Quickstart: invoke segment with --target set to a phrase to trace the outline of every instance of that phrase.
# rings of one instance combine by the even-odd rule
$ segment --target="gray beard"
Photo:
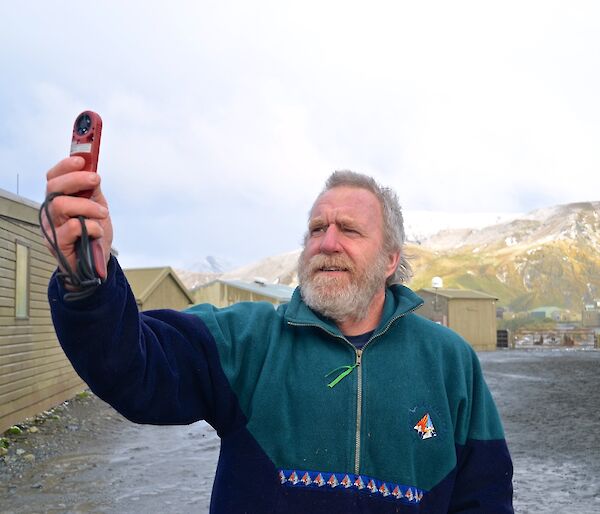
[[[348,320],[361,321],[368,315],[370,305],[377,292],[386,284],[386,266],[385,255],[380,255],[372,265],[366,269],[362,275],[357,274],[356,270],[350,261],[344,256],[332,256],[317,254],[307,261],[304,250],[299,258],[298,273],[301,295],[305,303],[313,310],[324,316],[339,322]],[[316,272],[320,267],[336,266],[348,268],[349,278],[341,278],[322,276]]]

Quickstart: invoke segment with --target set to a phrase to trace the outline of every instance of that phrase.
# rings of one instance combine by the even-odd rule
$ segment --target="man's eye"
[[[310,231],[311,235],[314,235],[325,232],[325,228],[321,226],[317,226],[310,229]]]

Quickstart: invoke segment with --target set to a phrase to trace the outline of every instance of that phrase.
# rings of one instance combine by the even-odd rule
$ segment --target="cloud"
[[[600,128],[600,72],[595,64],[600,47],[599,6],[593,2],[434,2],[264,2],[107,2],[77,5],[37,2],[27,13],[15,3],[4,7],[0,34],[2,74],[0,78],[0,187],[13,190],[18,170],[23,194],[39,201],[43,195],[43,175],[47,167],[66,154],[72,121],[81,109],[95,109],[105,119],[100,168],[114,218],[122,259],[197,261],[206,254],[236,256],[242,262],[298,247],[309,206],[331,170],[346,168],[367,172],[397,189],[405,208],[462,211],[523,212],[552,204],[591,199],[600,188],[598,139]]]

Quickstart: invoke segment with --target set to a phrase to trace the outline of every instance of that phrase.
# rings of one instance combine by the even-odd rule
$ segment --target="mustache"
[[[340,255],[330,255],[316,254],[307,263],[308,271],[312,274],[325,269],[338,269],[354,273],[355,269],[351,261],[347,257]]]

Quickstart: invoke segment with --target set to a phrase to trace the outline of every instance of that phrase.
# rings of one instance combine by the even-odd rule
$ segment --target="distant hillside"
[[[226,280],[241,280],[252,282],[257,278],[267,283],[278,283],[295,287],[298,283],[297,274],[297,263],[301,250],[299,249],[294,251],[266,258],[257,262],[247,265],[225,273],[208,273],[196,272],[185,270],[176,270],[179,277],[190,290],[218,278]]]
[[[448,229],[422,239],[420,244],[409,243],[405,251],[410,255],[415,274],[409,286],[414,289],[430,286],[432,277],[439,276],[443,278],[445,287],[469,288],[486,292],[499,298],[499,304],[517,312],[550,305],[580,311],[583,303],[600,297],[600,202],[587,202],[562,205],[537,210],[512,220],[477,229]],[[296,265],[300,250],[278,255],[221,275],[225,278],[236,278],[246,280],[262,277],[268,281],[291,285],[297,285]]]
[[[413,266],[416,272],[410,286],[414,288],[429,287],[433,276],[443,277],[445,286],[478,289],[499,297],[499,304],[516,311],[527,310],[542,306],[554,305],[568,309],[580,310],[583,303],[600,297],[600,201],[562,205],[535,211],[515,220],[477,230],[456,230],[444,231],[424,240],[421,245],[408,247],[407,251],[413,255]]]

